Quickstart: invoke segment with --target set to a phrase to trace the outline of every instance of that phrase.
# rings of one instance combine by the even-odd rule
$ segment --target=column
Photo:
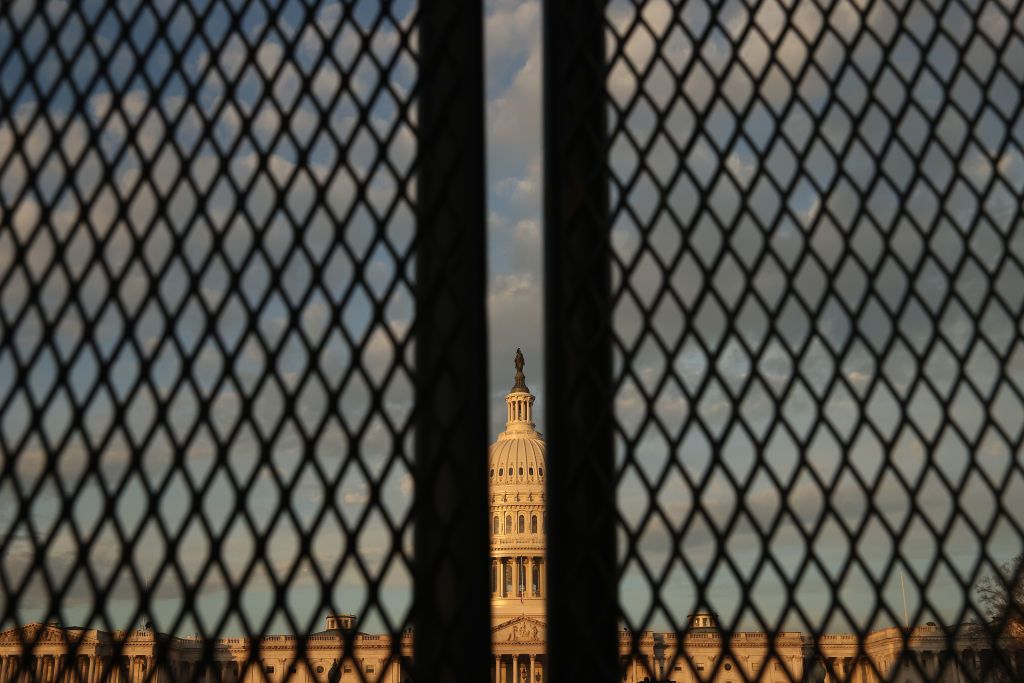
[[[535,654],[529,654],[529,675],[528,679],[529,683],[534,683],[535,679]]]
[[[499,674],[500,674],[498,683],[506,683],[506,675],[503,658],[500,656],[498,657],[499,667]]]
[[[499,683],[500,656],[494,656],[494,670],[493,683]]]

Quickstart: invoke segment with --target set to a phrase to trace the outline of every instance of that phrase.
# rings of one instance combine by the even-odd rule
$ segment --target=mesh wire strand
[[[683,674],[762,680],[796,671],[771,669],[779,639],[802,630],[803,663],[816,675],[846,676],[822,649],[830,632],[855,633],[854,662],[864,661],[868,632],[905,623],[898,585],[904,575],[911,626],[933,621],[946,628],[947,650],[960,635],[998,654],[967,674],[973,681],[1006,674],[1000,656],[1014,648],[977,599],[976,584],[1022,551],[1023,433],[1024,186],[1024,10],[1019,2],[753,0],[610,2],[604,6],[613,265],[620,615],[633,638],[623,635],[622,650],[638,656],[646,631],[667,632],[665,662],[645,661],[643,671],[653,679]],[[872,672],[885,680],[913,672],[931,681],[950,674],[959,653],[929,669],[914,655]],[[767,664],[757,672],[746,666],[730,644],[740,631],[766,632]],[[697,636],[686,615],[717,611],[721,635]],[[714,661],[683,646],[699,637],[722,639]]]

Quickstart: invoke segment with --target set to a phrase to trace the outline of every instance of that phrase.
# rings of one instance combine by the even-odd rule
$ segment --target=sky
[[[280,12],[199,1],[115,12],[87,2],[65,22],[65,4],[46,5],[61,38],[47,50],[47,23],[16,1],[0,19],[0,50],[18,33],[21,50],[1,57],[0,196],[0,323],[0,432],[5,470],[0,482],[1,579],[22,621],[49,614],[50,583],[69,587],[60,597],[61,621],[122,628],[138,615],[138,587],[153,586],[151,616],[159,630],[180,633],[306,632],[321,628],[325,607],[359,613],[367,630],[400,629],[410,605],[409,455],[412,186],[415,112],[404,105],[415,79],[415,36],[408,2],[383,15],[375,3],[359,3],[347,25],[335,3],[281,3]],[[977,20],[917,2],[900,32],[883,6],[838,2],[826,18],[812,2],[744,4],[730,0],[717,8],[691,1],[675,14],[667,3],[610,3],[607,8],[615,307],[621,583],[623,618],[635,628],[679,629],[689,612],[708,607],[736,627],[849,630],[892,625],[903,616],[897,576],[905,573],[912,621],[951,621],[976,615],[960,587],[1022,550],[1024,349],[1019,321],[1024,291],[1024,130],[1018,86],[1024,78],[1023,12],[982,1]],[[521,347],[544,431],[540,3],[490,0],[486,6],[490,432],[499,432],[516,348]],[[287,582],[284,610],[273,608],[272,576]],[[299,531],[312,532],[308,558],[299,553]],[[803,613],[784,610],[788,584]],[[233,607],[226,583],[246,583]],[[195,615],[186,609],[192,584],[199,599]],[[138,570],[134,578],[117,570],[123,558]],[[343,246],[331,242],[337,224],[345,225]],[[387,147],[390,165],[375,163],[378,147]],[[800,572],[809,549],[822,561]],[[380,578],[379,601],[364,587]],[[98,606],[93,584],[110,587]],[[75,533],[90,539],[84,558]]]

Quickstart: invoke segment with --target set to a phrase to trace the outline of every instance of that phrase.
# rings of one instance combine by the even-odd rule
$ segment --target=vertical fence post
[[[484,140],[483,28],[481,4],[425,0],[419,7],[421,57],[419,101],[416,280],[416,395],[414,665],[414,680],[479,682],[488,678],[490,669],[490,625],[488,596],[487,455],[485,183]]]
[[[612,430],[609,227],[606,169],[605,83],[603,49],[603,4],[569,0],[545,3],[545,245],[547,414],[549,458],[548,495],[549,525],[548,640],[551,681],[614,681],[617,677],[614,469]]]

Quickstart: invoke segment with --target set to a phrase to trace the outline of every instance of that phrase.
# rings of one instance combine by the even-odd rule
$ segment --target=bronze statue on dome
[[[511,391],[514,392],[530,392],[525,383],[525,376],[523,370],[525,364],[525,360],[521,350],[521,348],[517,348],[516,354],[514,359],[514,363],[516,370],[515,377],[515,381]]]

